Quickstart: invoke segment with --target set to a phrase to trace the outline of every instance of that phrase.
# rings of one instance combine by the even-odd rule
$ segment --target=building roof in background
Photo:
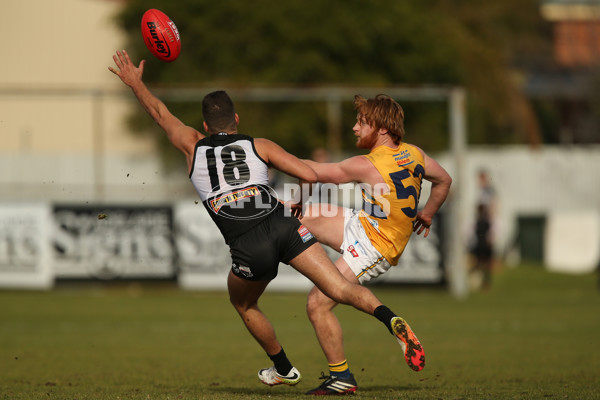
[[[581,21],[600,20],[600,0],[543,0],[541,6],[541,13],[544,18],[550,21],[564,21],[568,20],[575,21]]]

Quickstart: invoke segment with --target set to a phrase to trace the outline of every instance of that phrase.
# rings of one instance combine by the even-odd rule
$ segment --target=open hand
[[[118,68],[118,70],[109,65],[108,69],[112,72],[118,76],[127,86],[132,87],[138,82],[141,82],[144,67],[145,63],[145,59],[141,61],[138,67],[133,64],[127,52],[124,50],[122,52],[118,50],[114,56],[113,54],[113,59],[115,63]]]

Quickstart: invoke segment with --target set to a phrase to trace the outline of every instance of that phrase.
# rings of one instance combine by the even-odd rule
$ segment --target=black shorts
[[[284,215],[283,207],[281,207],[248,231],[230,241],[229,245],[232,257],[232,270],[235,275],[246,280],[259,281],[268,281],[273,279],[277,276],[279,263],[282,262],[288,264],[292,259],[317,242],[313,235],[301,223],[296,217]]]

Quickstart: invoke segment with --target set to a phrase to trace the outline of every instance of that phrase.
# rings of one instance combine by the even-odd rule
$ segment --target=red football
[[[180,35],[176,26],[169,17],[159,10],[155,9],[149,9],[143,15],[141,23],[141,31],[146,45],[153,55],[162,60],[168,62],[174,61],[180,55],[181,46]]]

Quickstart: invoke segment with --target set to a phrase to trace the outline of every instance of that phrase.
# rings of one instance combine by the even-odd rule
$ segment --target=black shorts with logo
[[[282,262],[288,264],[292,259],[317,242],[314,237],[307,228],[303,226],[297,218],[284,215],[284,207],[279,207],[262,221],[246,232],[232,239],[229,244],[232,257],[232,270],[235,275],[246,280],[259,281],[272,280],[277,276],[279,263]]]

